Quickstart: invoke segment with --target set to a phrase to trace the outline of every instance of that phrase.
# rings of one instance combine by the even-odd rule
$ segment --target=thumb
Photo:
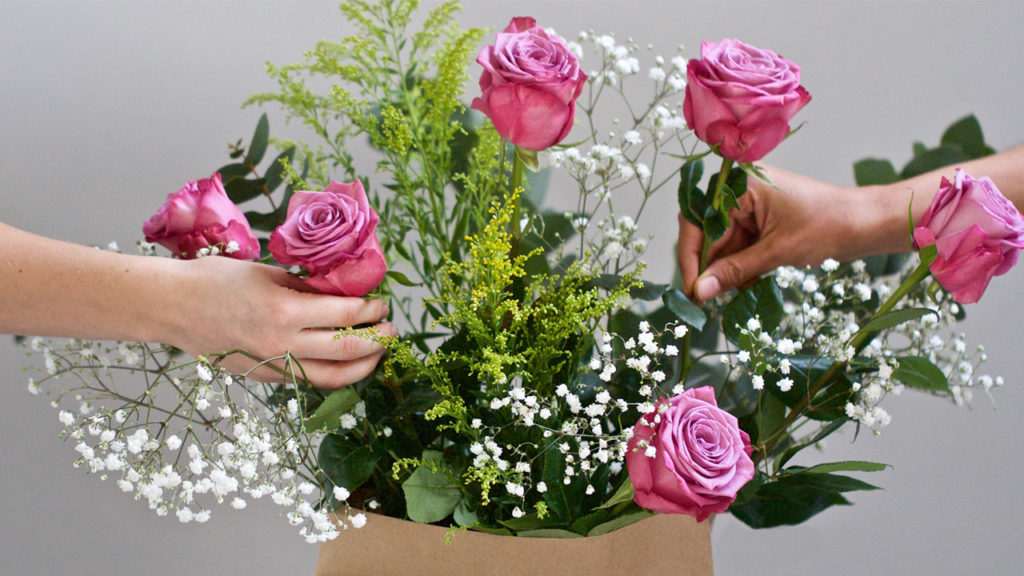
[[[768,252],[764,248],[762,243],[757,243],[743,250],[718,259],[711,263],[705,271],[700,275],[695,284],[695,296],[700,301],[710,300],[731,289],[742,286],[755,279],[775,266]]]

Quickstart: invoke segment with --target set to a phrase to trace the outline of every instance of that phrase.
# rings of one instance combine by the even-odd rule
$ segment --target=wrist
[[[139,293],[139,297],[132,299],[135,308],[129,316],[132,320],[127,328],[128,339],[146,342],[161,342],[180,347],[180,336],[184,328],[181,324],[185,316],[180,295],[189,293],[187,285],[189,271],[188,262],[173,258],[138,256],[137,264],[138,276],[144,287]]]
[[[913,201],[914,220],[918,218],[923,209],[917,191],[913,191],[903,182],[888,185],[866,186],[853,189],[854,204],[850,212],[854,229],[852,233],[855,243],[856,257],[904,252],[913,250],[908,229],[908,214]]]

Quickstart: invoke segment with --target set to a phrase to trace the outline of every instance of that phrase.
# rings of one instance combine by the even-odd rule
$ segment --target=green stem
[[[520,228],[521,196],[525,189],[525,165],[519,154],[518,147],[514,148],[511,187],[515,193],[515,197],[511,220],[509,224],[510,228],[511,242],[510,259],[514,261],[519,256],[522,233]]]
[[[753,457],[755,464],[767,456],[784,435],[790,426],[806,412],[815,396],[846,368],[848,362],[834,361],[823,375],[809,389],[807,395],[794,406],[773,433],[763,445],[763,449],[758,451]],[[891,311],[898,302],[930,274],[929,267],[934,258],[933,254],[921,252],[921,262],[869,319],[869,322]],[[861,330],[856,333],[850,342],[856,353],[860,352],[863,348],[878,331]]]
[[[712,207],[716,210],[720,209],[722,202],[722,191],[726,184],[734,162],[732,159],[723,157],[721,166],[712,196]],[[682,343],[682,370],[681,381],[685,382],[692,365],[691,358],[692,330],[687,332]],[[698,277],[707,269],[709,252],[712,241],[705,232],[700,256],[698,273]]]

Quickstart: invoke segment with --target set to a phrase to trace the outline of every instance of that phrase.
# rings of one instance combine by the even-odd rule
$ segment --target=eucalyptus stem
[[[766,442],[762,444],[762,448],[753,457],[755,464],[760,460],[766,457],[793,423],[804,414],[815,396],[846,368],[848,361],[834,361],[827,370],[808,390],[807,395],[798,402],[789,412]],[[922,251],[920,263],[869,319],[868,323],[891,311],[894,306],[930,274],[929,266],[934,259],[934,254]],[[863,348],[877,332],[869,330],[861,329],[851,339],[850,344],[855,350],[854,354],[859,353]]]

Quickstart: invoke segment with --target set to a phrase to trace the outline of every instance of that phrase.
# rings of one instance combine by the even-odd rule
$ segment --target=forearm
[[[1001,192],[1020,210],[1024,210],[1024,143],[998,154],[959,164],[955,164],[890,185],[864,187],[855,190],[857,201],[863,208],[864,217],[857,222],[858,230],[855,237],[860,238],[862,255],[902,252],[912,250],[908,230],[908,208],[910,208],[914,222],[918,221],[932,201],[939,187],[942,176],[952,181],[956,168],[962,168],[972,176],[978,178],[986,176],[992,179]]]
[[[181,262],[168,259],[120,254],[37,236],[0,223],[0,332],[76,338],[151,341],[156,339],[172,313],[166,306],[154,305],[169,288]]]

